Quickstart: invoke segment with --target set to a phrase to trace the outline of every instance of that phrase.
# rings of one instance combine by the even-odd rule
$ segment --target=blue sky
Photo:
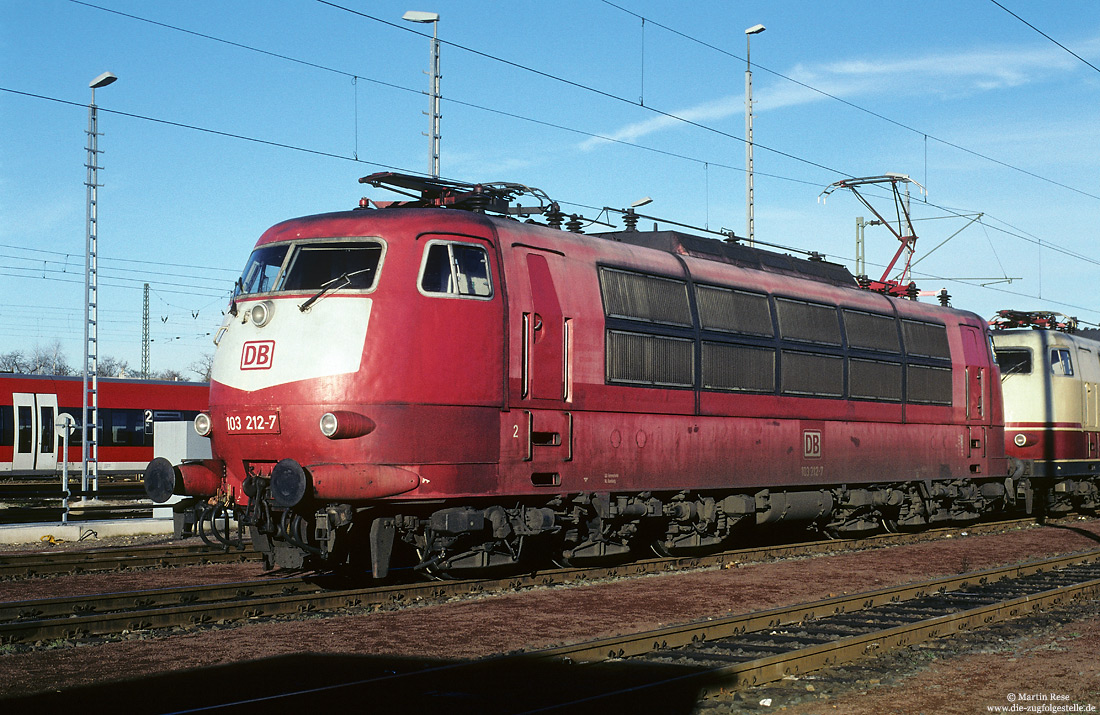
[[[60,340],[71,364],[79,367],[82,337],[86,122],[90,80],[109,69],[120,81],[97,92],[101,128],[100,217],[100,353],[141,366],[142,282],[151,283],[151,368],[184,370],[211,345],[233,279],[262,230],[284,218],[352,207],[364,192],[356,178],[385,168],[424,173],[428,167],[428,26],[401,22],[404,10],[438,11],[442,53],[442,176],[467,181],[513,181],[537,187],[586,216],[650,195],[645,212],[680,222],[745,233],[744,29],[761,22],[768,30],[753,37],[756,236],[759,240],[818,252],[854,268],[855,218],[869,213],[852,195],[838,190],[819,202],[821,191],[837,179],[905,173],[928,189],[927,197],[912,189],[918,258],[959,232],[914,268],[921,289],[950,291],[954,304],[990,318],[1000,308],[1056,310],[1098,324],[1096,235],[1100,214],[1100,70],[1100,4],[1087,0],[999,2],[1082,59],[1071,54],[990,0],[881,3],[600,1],[508,2],[316,0],[140,1],[0,0],[0,291],[0,353]],[[868,272],[878,275],[898,244],[884,228],[867,228]],[[969,227],[960,214],[984,214]]]

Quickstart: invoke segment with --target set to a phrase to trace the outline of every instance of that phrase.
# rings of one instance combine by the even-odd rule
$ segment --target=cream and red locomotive
[[[1018,489],[1007,477],[999,374],[984,321],[975,314],[861,290],[845,268],[675,231],[638,231],[630,211],[626,230],[588,236],[542,199],[537,210],[510,205],[524,190],[514,185],[469,185],[381,173],[362,181],[412,192],[412,200],[285,221],[264,232],[250,256],[217,339],[208,411],[195,424],[212,442],[213,460],[175,465],[156,459],[146,471],[147,489],[159,501],[174,492],[205,498],[250,526],[254,546],[279,566],[335,564],[362,559],[379,578],[399,564],[440,572],[521,563],[538,555],[566,561],[619,557],[641,546],[663,553],[688,553],[722,544],[751,526],[798,520],[840,534],[972,519],[1015,503]]]
[[[1075,333],[1077,326],[1074,319],[1047,312],[1001,311],[993,321],[993,340],[1001,372],[1001,384],[1005,406],[1006,453],[1016,460],[1016,474],[1046,500],[1045,513],[1058,515],[1073,511],[1094,512],[1100,509],[1100,341]]]

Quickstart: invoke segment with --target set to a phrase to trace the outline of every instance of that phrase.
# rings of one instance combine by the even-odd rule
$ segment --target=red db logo
[[[273,355],[275,345],[275,341],[253,341],[244,343],[242,351],[241,364],[241,370],[258,370],[269,369],[272,367]]]
[[[822,448],[821,441],[821,432],[814,430],[806,430],[803,432],[804,452],[804,458],[811,459],[818,459],[822,456],[821,452]]]

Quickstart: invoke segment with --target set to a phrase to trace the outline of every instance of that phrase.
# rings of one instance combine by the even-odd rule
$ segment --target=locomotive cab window
[[[998,348],[996,352],[997,363],[1001,371],[1002,378],[1012,375],[1030,374],[1032,371],[1032,360],[1031,351],[1026,349]]]
[[[1072,376],[1074,373],[1069,350],[1055,348],[1050,350],[1050,361],[1052,374],[1059,376]]]
[[[491,298],[493,294],[487,253],[483,246],[451,242],[433,242],[428,243],[421,271],[420,284],[421,291],[428,294],[476,298]]]
[[[348,242],[340,241],[299,245],[290,257],[280,289],[284,291],[314,290],[330,286],[335,289],[369,290],[373,288],[383,248],[379,242]]]
[[[369,290],[375,286],[384,247],[379,240],[354,240],[327,240],[262,246],[253,251],[234,292],[234,296],[285,291],[312,291],[323,288],[335,289]]]
[[[287,244],[261,247],[253,251],[235,290],[235,295],[272,292],[274,289],[288,250]]]

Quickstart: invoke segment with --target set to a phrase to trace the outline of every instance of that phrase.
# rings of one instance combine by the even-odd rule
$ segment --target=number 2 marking
[[[515,424],[513,432],[513,438],[519,439],[519,426]]]

